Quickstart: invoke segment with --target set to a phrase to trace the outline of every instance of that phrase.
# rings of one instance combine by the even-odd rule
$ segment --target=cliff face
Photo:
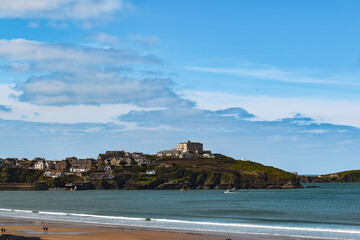
[[[150,175],[138,174],[144,170],[133,171],[136,169],[125,168],[114,172],[116,177],[112,180],[100,180],[93,181],[94,187],[98,189],[108,188],[113,189],[228,189],[232,188],[241,189],[273,189],[302,188],[298,178],[292,174],[276,168],[262,165],[258,163],[247,161],[239,161],[229,158],[221,159],[165,159],[159,160],[156,162],[173,167],[166,168],[160,167],[154,167],[156,175]]]

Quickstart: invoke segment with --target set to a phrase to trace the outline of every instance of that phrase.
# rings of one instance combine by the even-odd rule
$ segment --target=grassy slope
[[[32,183],[41,180],[43,172],[38,170],[19,168],[0,168],[0,182],[7,183]]]
[[[173,166],[169,168],[153,166],[148,166],[118,167],[113,170],[115,177],[113,180],[102,179],[96,180],[91,180],[94,186],[99,189],[106,188],[126,188],[130,189],[145,188],[153,189],[164,183],[170,182],[185,183],[192,188],[226,188],[230,187],[245,188],[256,188],[279,187],[287,181],[292,180],[296,178],[293,174],[276,168],[249,161],[238,161],[228,157],[218,158],[203,158],[187,159],[165,158],[156,160],[153,155],[154,163],[164,163]],[[3,168],[0,171],[0,182],[29,182],[44,181],[51,187],[63,187],[67,183],[89,181],[88,177],[66,176],[54,179],[41,176],[43,171],[15,168],[11,169]],[[142,174],[149,169],[156,170],[156,176]]]
[[[247,174],[251,174],[255,175],[261,172],[283,179],[291,179],[295,176],[293,174],[271,166],[266,166],[259,163],[254,162],[250,161],[238,161],[231,158],[214,158],[206,159],[208,158],[188,159],[177,159],[167,158],[169,159],[164,158],[164,159],[156,161],[161,163],[174,164],[182,168],[191,169],[196,169],[216,171],[228,171],[232,172],[235,171],[241,173]]]
[[[339,176],[337,177],[333,177],[329,176],[334,174],[329,174],[322,177],[328,178],[332,178],[331,179],[340,181],[349,182],[360,182],[360,170],[348,170],[350,171],[346,171],[335,173]]]
[[[284,182],[296,178],[293,174],[273,167],[265,166],[256,162],[246,161],[237,161],[231,158],[213,158],[181,159],[165,158],[154,162],[164,163],[176,166],[172,169],[166,170],[158,168],[160,175],[167,176],[166,181],[172,178],[177,180],[188,181],[196,185],[207,185],[211,186],[216,185],[231,185],[240,186],[239,184],[249,187],[265,187],[269,185],[275,184],[278,182]],[[164,174],[167,170],[168,174]]]

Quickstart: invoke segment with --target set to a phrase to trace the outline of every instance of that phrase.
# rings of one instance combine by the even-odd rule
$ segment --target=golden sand
[[[110,226],[90,224],[86,224],[50,221],[34,220],[11,218],[0,218],[0,228],[6,228],[6,234],[34,237],[39,237],[45,240],[114,240],[118,239],[125,240],[208,240],[224,240],[228,239],[235,240],[265,240],[274,239],[278,240],[293,239],[299,240],[298,238],[280,237],[269,236],[247,235],[210,234],[206,233],[185,232],[168,231],[157,229],[149,229],[115,226]],[[48,227],[48,231],[46,234],[43,230],[44,227]]]

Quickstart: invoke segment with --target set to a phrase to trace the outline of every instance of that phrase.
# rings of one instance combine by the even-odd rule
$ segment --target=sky
[[[175,148],[177,143],[189,140],[202,142],[205,149],[239,159],[244,158],[300,174],[323,174],[359,168],[360,144],[360,36],[360,1],[322,0],[317,1],[215,0],[178,1],[158,0],[0,0],[0,158],[12,157],[23,158],[45,157],[50,160],[60,160],[70,156],[94,157],[107,150],[135,151],[153,154],[161,150]]]

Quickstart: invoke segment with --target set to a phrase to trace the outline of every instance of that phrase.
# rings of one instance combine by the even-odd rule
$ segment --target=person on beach
[[[43,227],[43,235],[45,232],[45,227]]]
[[[48,227],[45,227],[46,235],[48,231]]]

